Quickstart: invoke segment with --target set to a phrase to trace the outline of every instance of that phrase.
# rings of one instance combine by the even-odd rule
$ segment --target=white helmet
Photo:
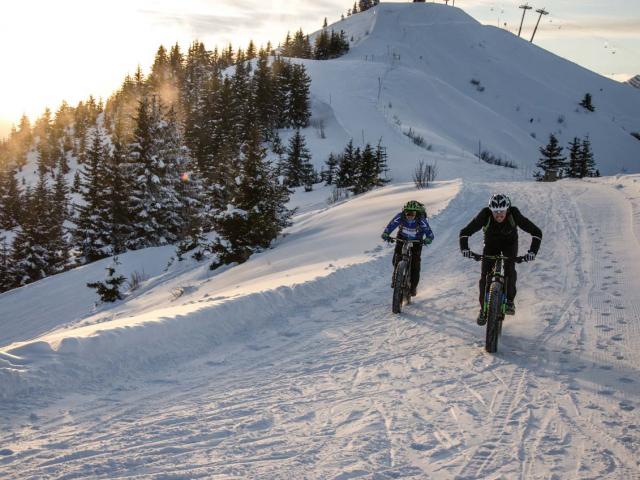
[[[490,199],[488,206],[492,212],[503,212],[507,210],[511,206],[511,202],[508,196],[503,194],[493,194]]]

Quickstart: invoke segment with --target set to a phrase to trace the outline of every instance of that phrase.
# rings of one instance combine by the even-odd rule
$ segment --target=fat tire
[[[395,272],[393,296],[392,303],[392,312],[396,314],[401,313],[403,301],[405,296],[404,292],[405,288],[405,271],[407,267],[407,262],[403,260],[397,263]]]
[[[489,293],[489,306],[487,314],[486,335],[485,350],[489,353],[493,353],[497,352],[498,344],[501,328],[501,320],[502,314],[501,310],[502,304],[502,285],[498,282],[492,282]]]

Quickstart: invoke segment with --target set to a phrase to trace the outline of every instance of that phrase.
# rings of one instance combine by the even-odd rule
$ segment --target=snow
[[[340,152],[349,140],[387,145],[393,184],[330,205],[331,188],[317,185],[311,193],[298,188],[289,205],[298,209],[292,225],[272,248],[251,257],[247,263],[210,271],[207,262],[177,261],[172,246],[120,254],[119,272],[129,278],[136,272],[144,279],[122,302],[95,306],[96,295],[85,283],[103,279],[109,258],[0,295],[0,477],[5,478],[596,478],[639,478],[640,434],[640,176],[636,174],[542,184],[527,181],[540,142],[529,136],[528,116],[533,116],[539,140],[557,126],[556,115],[566,114],[565,136],[591,134],[600,170],[617,173],[620,166],[638,172],[638,142],[621,128],[639,120],[635,93],[498,30],[480,25],[457,8],[431,4],[385,4],[336,24],[356,40],[351,54],[331,62],[304,61],[313,79],[314,118],[324,120],[326,139],[308,128],[307,143],[319,167],[330,152]],[[476,326],[478,263],[461,258],[457,234],[495,191],[505,192],[545,233],[537,261],[519,266],[517,314],[506,319],[497,355],[484,352],[484,328]],[[410,198],[425,202],[436,240],[422,251],[422,278],[415,301],[399,315],[391,314],[391,247],[379,240],[383,227]],[[409,180],[419,158],[438,163],[439,176],[432,189],[416,190]],[[521,164],[517,170],[486,165],[473,157],[479,137],[489,150]],[[601,85],[605,90],[594,115],[573,111],[579,91]],[[415,146],[403,133],[409,127],[427,138],[431,151]],[[487,89],[478,93],[468,81],[475,75]],[[472,249],[481,249],[481,233],[471,238]],[[520,235],[521,252],[528,247],[529,235]],[[388,52],[401,56],[396,64],[389,63]],[[378,77],[383,78],[379,103]]]

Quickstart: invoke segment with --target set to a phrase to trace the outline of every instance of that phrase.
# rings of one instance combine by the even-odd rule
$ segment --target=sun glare
[[[105,98],[118,88],[126,74],[134,72],[138,64],[147,72],[159,45],[163,44],[168,47],[178,41],[184,53],[194,39],[203,40],[209,49],[216,45],[223,47],[230,42],[236,47],[245,46],[251,37],[258,45],[270,40],[276,43],[287,32],[282,30],[283,12],[292,13],[281,0],[260,7],[263,16],[261,26],[250,30],[246,18],[251,12],[231,2],[213,2],[202,0],[188,0],[179,3],[167,0],[145,1],[112,0],[107,3],[90,2],[82,0],[62,0],[55,2],[43,0],[0,1],[0,44],[2,48],[3,70],[0,80],[0,127],[8,122],[16,124],[23,113],[34,120],[48,107],[55,112],[63,99],[73,106],[90,95]],[[207,27],[206,20],[214,17],[228,20],[222,29]],[[204,27],[192,23],[199,16],[205,20]],[[240,22],[238,28],[230,28],[236,22]]]
[[[70,0],[55,2],[24,0],[20,2],[4,2],[0,8],[0,43],[3,47],[3,63],[5,67],[0,82],[0,117],[15,122],[24,112],[32,119],[41,114],[46,106],[55,111],[63,99],[72,105],[92,94],[96,96],[107,96],[118,87],[126,73],[134,71],[139,61],[151,62],[155,47],[149,43],[148,27],[141,20],[139,13],[124,2],[110,2],[108,7],[98,3]],[[122,4],[114,8],[113,3]]]

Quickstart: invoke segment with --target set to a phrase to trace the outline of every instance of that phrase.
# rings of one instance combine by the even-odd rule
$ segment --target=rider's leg
[[[517,292],[516,286],[517,278],[517,274],[514,261],[505,261],[505,273],[507,281],[506,289],[507,293],[507,300],[509,303],[513,303]],[[518,252],[518,241],[516,240],[507,244],[503,248],[503,254],[508,257],[515,258]]]
[[[417,287],[420,280],[421,260],[422,245],[418,243],[413,245],[412,249],[411,282],[411,287],[412,291],[415,291]]]

